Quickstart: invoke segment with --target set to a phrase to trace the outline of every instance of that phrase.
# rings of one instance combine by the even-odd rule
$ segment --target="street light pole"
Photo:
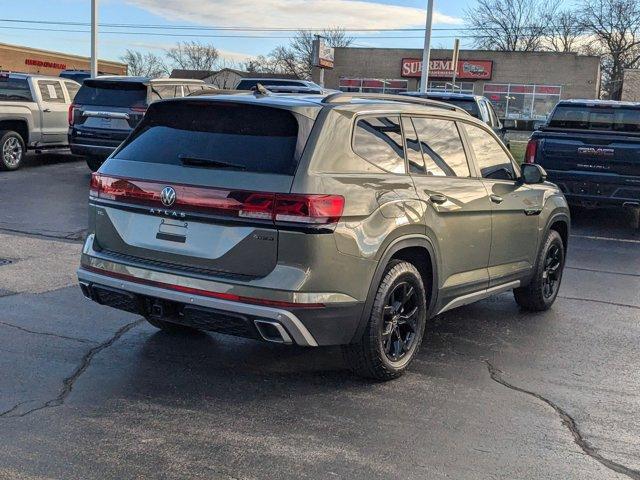
[[[421,75],[420,92],[425,93],[427,89],[428,78],[429,74],[430,46],[432,29],[433,9],[433,0],[428,0],[427,9],[425,33],[423,57]]]
[[[98,76],[98,67],[97,48],[98,26],[98,0],[92,0],[91,5],[91,77],[94,78]]]

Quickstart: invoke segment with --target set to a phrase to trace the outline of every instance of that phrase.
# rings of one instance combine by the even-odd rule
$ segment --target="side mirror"
[[[545,182],[547,178],[547,174],[545,170],[540,165],[534,164],[525,163],[521,165],[522,175],[522,180],[524,184],[540,184]]]

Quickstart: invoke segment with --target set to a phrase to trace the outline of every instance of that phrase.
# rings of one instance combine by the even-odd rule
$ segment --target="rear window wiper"
[[[246,167],[242,165],[205,158],[183,155],[178,155],[178,159],[180,160],[183,165],[196,166],[214,168],[218,168],[240,170],[246,170]]]

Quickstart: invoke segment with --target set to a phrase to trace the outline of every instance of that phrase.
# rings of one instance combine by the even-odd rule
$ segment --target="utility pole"
[[[428,0],[427,9],[425,33],[423,57],[421,75],[420,92],[426,93],[429,74],[430,50],[431,35],[432,31],[433,7],[433,0]]]
[[[91,3],[91,77],[94,78],[98,76],[97,40],[98,34],[98,0],[92,0]]]
[[[454,45],[452,57],[452,71],[453,69],[452,78],[452,90],[455,94],[457,74],[457,69],[459,58],[459,51],[460,41],[457,37],[454,41]]]

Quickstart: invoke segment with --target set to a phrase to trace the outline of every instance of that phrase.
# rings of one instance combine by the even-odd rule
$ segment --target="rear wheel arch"
[[[0,123],[0,131],[13,131],[20,135],[25,145],[28,145],[29,141],[29,127],[27,121],[23,120],[2,120]]]
[[[362,315],[352,341],[356,341],[362,336],[370,316],[378,287],[390,262],[394,260],[404,260],[414,264],[421,274],[428,295],[427,304],[427,310],[428,318],[433,311],[437,300],[438,273],[435,249],[428,237],[420,235],[412,235],[398,238],[388,246],[378,263],[369,288]]]

